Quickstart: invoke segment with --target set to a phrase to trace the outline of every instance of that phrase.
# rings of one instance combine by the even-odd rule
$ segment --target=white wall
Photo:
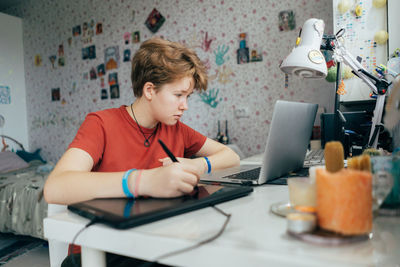
[[[279,99],[317,103],[329,111],[333,110],[334,84],[321,80],[306,80],[291,76],[285,84],[285,75],[279,68],[280,63],[292,49],[300,28],[306,19],[314,17],[325,19],[327,33],[333,33],[331,0],[308,1],[220,0],[195,1],[191,0],[149,0],[145,1],[137,0],[74,0],[68,1],[26,0],[20,6],[7,10],[7,14],[23,18],[23,31],[29,142],[31,150],[41,148],[43,158],[56,162],[65,151],[87,113],[103,109],[128,105],[134,100],[130,79],[131,64],[122,61],[124,49],[130,49],[133,55],[141,43],[124,43],[123,33],[140,31],[141,42],[154,35],[144,24],[154,7],[167,19],[156,35],[186,44],[194,49],[209,68],[210,80],[206,98],[218,100],[218,106],[213,107],[204,101],[197,91],[189,101],[189,108],[182,119],[192,128],[213,139],[217,134],[217,120],[228,120],[230,139],[248,156],[264,152],[265,145],[275,102]],[[105,48],[119,46],[120,63],[117,69],[107,71],[103,86],[100,78],[91,80],[83,78],[89,71],[105,61]],[[263,61],[237,65],[236,51],[239,46],[239,36],[242,31],[247,33],[247,47],[259,49],[263,54]],[[90,43],[85,35],[73,36],[72,28],[92,21],[103,24],[103,34],[94,35]],[[109,89],[107,76],[111,73],[118,73],[120,99],[101,99],[101,88]],[[296,28],[290,31],[279,31],[279,12],[292,9],[295,13]],[[62,44],[64,49],[65,65],[51,64],[49,57],[53,55],[59,59],[58,47]],[[82,49],[92,45],[96,47],[96,59],[82,59]],[[249,116],[236,119],[234,111],[246,107]],[[52,88],[60,88],[60,101],[52,101],[51,92]],[[34,65],[35,55],[41,55],[43,61],[40,67]]]
[[[0,113],[5,119],[5,123],[4,128],[0,129],[0,133],[12,137],[20,142],[24,145],[25,149],[29,150],[27,120],[26,95],[24,69],[24,58],[22,32],[22,20],[19,18],[0,13],[0,85],[6,86],[10,87],[11,101],[9,104],[0,104]],[[5,141],[11,145],[13,141]]]
[[[389,38],[388,42],[389,46],[389,55],[394,52],[395,48],[400,48],[400,32],[398,28],[399,22],[400,21],[398,17],[399,15],[398,13],[400,9],[400,1],[396,0],[389,0],[388,3],[388,28]]]

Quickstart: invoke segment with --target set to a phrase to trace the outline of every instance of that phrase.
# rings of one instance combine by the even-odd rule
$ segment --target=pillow
[[[9,151],[3,151],[5,152],[0,152],[0,173],[4,173],[7,172],[21,169],[25,168],[29,166],[30,165],[13,152]]]

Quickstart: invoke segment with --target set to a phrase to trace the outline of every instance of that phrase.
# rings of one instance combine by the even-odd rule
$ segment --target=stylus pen
[[[162,147],[163,149],[169,157],[173,162],[179,162],[173,154],[163,142],[159,139],[158,140],[158,141]],[[191,193],[196,192],[197,189],[198,191],[198,186],[196,185],[195,184],[193,192]]]
[[[162,147],[165,152],[173,162],[178,162],[178,161],[171,151],[168,148],[159,138],[158,141]]]

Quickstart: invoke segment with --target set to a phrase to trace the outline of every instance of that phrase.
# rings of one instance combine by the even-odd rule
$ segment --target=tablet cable
[[[211,207],[226,217],[226,219],[223,225],[219,231],[214,235],[210,237],[191,246],[164,254],[158,257],[153,261],[142,264],[141,267],[151,266],[152,264],[157,263],[158,263],[159,260],[189,251],[211,242],[215,240],[222,235],[222,234],[225,230],[230,220],[231,216],[231,214],[225,212],[219,208],[213,205]],[[88,223],[81,229],[76,233],[71,243],[72,247],[75,246],[75,242],[78,236],[86,229],[92,225],[98,222],[98,220],[97,219],[93,219]],[[76,259],[73,255],[71,260],[73,265],[78,267],[80,265],[74,260]]]
[[[159,263],[159,260],[189,251],[211,242],[218,238],[220,236],[221,236],[230,220],[231,216],[231,214],[227,213],[213,205],[211,207],[226,217],[226,219],[223,225],[219,231],[214,235],[210,237],[191,246],[164,254],[156,258],[153,262],[149,262],[142,265],[139,267],[143,267],[150,266],[155,263]]]
[[[75,242],[78,236],[86,229],[92,225],[98,222],[97,218],[94,218],[81,229],[76,233],[73,239],[71,244],[72,248],[72,251],[75,244]],[[72,252],[71,257],[72,265],[75,266],[79,267],[80,265],[75,260],[74,254]]]

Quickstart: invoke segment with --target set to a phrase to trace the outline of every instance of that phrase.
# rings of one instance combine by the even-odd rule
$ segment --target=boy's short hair
[[[154,37],[142,43],[139,49],[135,54],[132,60],[132,68],[131,77],[133,90],[135,97],[141,97],[143,93],[143,87],[146,82],[151,82],[158,88],[166,84],[188,76],[193,77],[194,81],[194,88],[197,90],[206,90],[208,80],[205,66],[202,63],[194,51],[177,42],[173,42],[156,37]]]

